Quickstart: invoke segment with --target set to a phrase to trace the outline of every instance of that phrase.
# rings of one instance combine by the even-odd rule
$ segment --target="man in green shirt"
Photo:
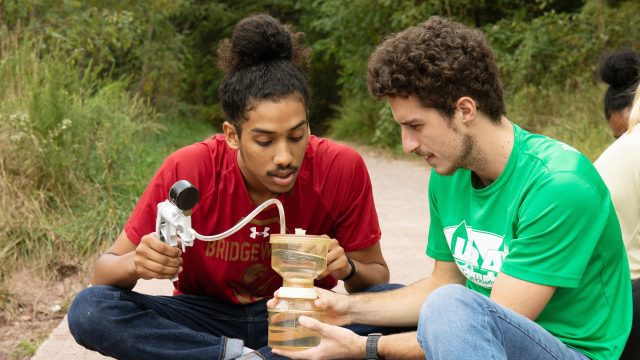
[[[608,190],[589,160],[572,147],[544,136],[531,134],[505,118],[503,95],[494,56],[482,33],[447,19],[432,17],[428,21],[387,38],[369,60],[369,87],[374,96],[386,99],[400,128],[404,151],[422,156],[432,167],[429,189],[431,219],[427,254],[436,260],[432,276],[400,290],[383,293],[349,296],[323,292],[316,304],[327,311],[327,322],[337,325],[353,323],[393,326],[418,326],[417,332],[393,335],[361,337],[345,329],[306,318],[299,319],[301,324],[320,333],[324,339],[318,347],[302,351],[273,351],[292,358],[395,358],[463,359],[617,359],[622,351],[631,326],[631,292],[628,266],[619,226]]]

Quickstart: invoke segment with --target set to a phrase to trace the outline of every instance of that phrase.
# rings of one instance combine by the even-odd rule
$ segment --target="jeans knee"
[[[114,297],[113,288],[106,286],[95,286],[84,289],[77,294],[70,307],[67,314],[67,318],[69,329],[72,335],[77,342],[82,343],[81,336],[86,334],[93,333],[97,327],[99,328],[98,324],[102,324],[106,317],[98,308],[100,300],[105,299],[105,295],[108,297]]]
[[[432,291],[423,304],[419,314],[418,329],[418,341],[423,348],[429,338],[432,342],[434,336],[448,336],[447,331],[455,331],[456,318],[463,319],[466,317],[465,312],[470,310],[468,300],[470,290],[461,285],[455,284],[442,286]]]
[[[464,286],[456,284],[451,284],[442,286],[432,291],[423,304],[420,315],[422,318],[423,316],[432,318],[442,314],[444,309],[450,309],[453,307],[457,307],[464,306],[464,303],[468,300],[469,290]]]

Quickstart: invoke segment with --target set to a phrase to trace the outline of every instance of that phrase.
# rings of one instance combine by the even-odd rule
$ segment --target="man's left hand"
[[[299,324],[303,327],[317,332],[322,338],[318,346],[304,350],[294,351],[289,350],[273,349],[273,353],[293,359],[361,359],[365,357],[366,338],[358,335],[347,329],[337,326],[325,324],[313,318],[302,316],[299,319]]]
[[[323,273],[319,275],[317,279],[320,280],[328,275],[332,275],[335,279],[341,280],[348,276],[351,271],[351,266],[348,262],[347,257],[343,248],[341,247],[336,239],[331,239],[328,247],[327,262],[327,268]]]

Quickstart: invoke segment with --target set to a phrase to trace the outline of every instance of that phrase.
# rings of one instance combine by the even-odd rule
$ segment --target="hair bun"
[[[297,37],[290,28],[284,25],[278,20],[266,14],[256,14],[248,17],[240,21],[235,27],[231,39],[225,39],[218,49],[220,67],[227,73],[240,70],[247,67],[280,59],[293,61]]]
[[[613,87],[630,87],[636,85],[638,81],[640,73],[640,56],[636,53],[630,50],[621,50],[608,55],[601,64],[600,71],[600,75],[603,81]]]

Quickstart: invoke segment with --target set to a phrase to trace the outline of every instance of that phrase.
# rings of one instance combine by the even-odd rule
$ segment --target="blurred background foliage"
[[[370,53],[385,36],[436,15],[448,16],[483,30],[497,55],[506,92],[508,118],[526,128],[564,140],[594,159],[612,139],[604,121],[602,98],[606,87],[597,78],[597,67],[604,53],[624,46],[640,51],[640,1],[571,0],[313,0],[305,1],[283,0],[3,0],[0,4],[0,181],[2,211],[0,215],[0,277],[25,258],[45,264],[61,256],[73,261],[89,257],[113,242],[149,178],[165,156],[178,147],[199,140],[218,130],[223,119],[216,94],[221,75],[215,64],[218,41],[230,35],[235,22],[252,13],[267,12],[305,33],[305,42],[313,51],[307,70],[313,89],[312,130],[317,134],[399,150],[399,132],[385,103],[372,100],[366,89],[366,65]]]

